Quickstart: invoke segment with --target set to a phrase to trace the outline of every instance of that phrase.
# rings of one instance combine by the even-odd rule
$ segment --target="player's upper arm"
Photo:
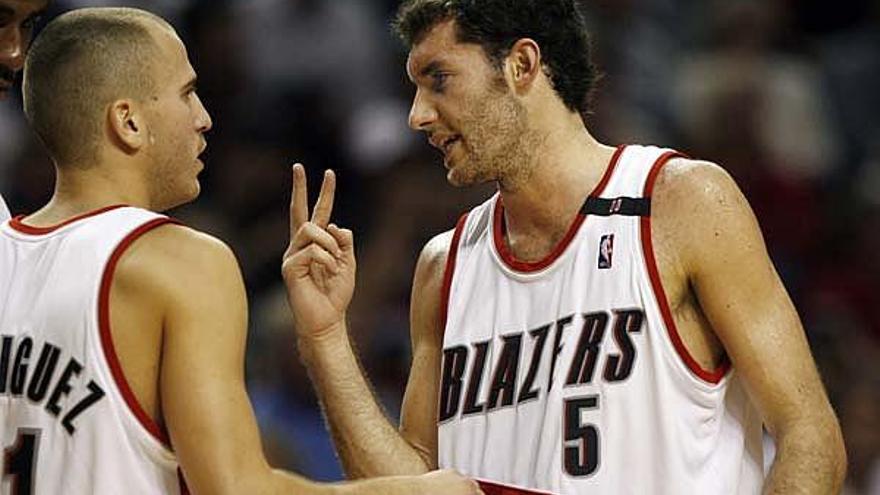
[[[412,363],[402,408],[401,434],[421,455],[430,469],[437,468],[437,411],[443,338],[441,296],[444,275],[453,232],[449,231],[434,237],[423,249],[416,265],[411,297],[410,319],[412,346]]]
[[[268,493],[271,470],[263,455],[258,429],[245,388],[244,375],[244,359],[247,325],[247,303],[238,265],[230,249],[218,240],[185,227],[171,225],[161,227],[144,235],[138,249],[141,265],[153,267],[145,284],[162,313],[163,336],[159,391],[161,398],[164,421],[187,481],[194,493]]]
[[[686,160],[672,160],[658,177],[653,200],[653,214],[667,230],[677,257],[703,310],[759,409],[769,430],[775,435],[787,433],[792,427],[812,424],[816,435],[826,439],[838,428],[814,363],[797,313],[769,257],[756,219],[746,200],[730,176],[718,166],[709,163]]]

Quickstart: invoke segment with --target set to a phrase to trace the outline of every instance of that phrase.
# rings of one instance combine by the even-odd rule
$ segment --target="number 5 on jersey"
[[[563,462],[565,473],[575,477],[582,477],[589,476],[595,473],[599,465],[599,432],[595,425],[582,422],[582,412],[599,408],[598,394],[581,398],[564,400],[563,425],[564,430],[563,453]]]

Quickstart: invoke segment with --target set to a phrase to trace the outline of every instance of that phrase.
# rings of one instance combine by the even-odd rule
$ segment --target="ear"
[[[542,59],[539,45],[533,40],[529,38],[522,38],[514,43],[505,61],[506,70],[508,79],[517,93],[527,92],[531,88],[538,77],[543,74],[542,67]]]
[[[138,105],[130,100],[116,100],[108,107],[108,130],[112,141],[128,153],[136,152],[147,144],[147,138],[148,134],[144,117]]]

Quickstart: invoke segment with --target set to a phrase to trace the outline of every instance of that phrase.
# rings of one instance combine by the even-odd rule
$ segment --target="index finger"
[[[290,229],[291,235],[299,229],[301,225],[308,220],[308,205],[306,176],[303,164],[297,163],[293,166],[292,189],[290,207]]]
[[[335,173],[329,169],[325,171],[321,190],[312,214],[312,222],[323,228],[327,227],[330,219],[333,207],[335,193],[336,181]]]

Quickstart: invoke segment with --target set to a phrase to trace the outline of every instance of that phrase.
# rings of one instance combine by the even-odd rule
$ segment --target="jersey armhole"
[[[136,228],[122,239],[113,251],[104,269],[100,285],[98,303],[98,317],[100,344],[105,360],[113,379],[115,386],[122,396],[126,405],[139,424],[156,440],[169,450],[172,450],[167,432],[145,411],[136,398],[126,379],[114,346],[111,330],[110,309],[109,302],[113,278],[118,263],[124,253],[135,241],[148,232],[158,227],[168,224],[181,224],[173,219],[164,217],[151,220]]]
[[[718,384],[726,375],[731,366],[726,354],[721,364],[715,370],[706,370],[692,356],[682,341],[675,323],[661,279],[653,248],[651,233],[651,215],[647,215],[640,218],[640,233],[642,249],[654,296],[659,308],[670,340],[677,354],[686,366],[695,376],[703,381],[713,385]],[[653,165],[644,185],[643,197],[651,199],[656,180],[663,167],[672,159],[686,156],[678,152],[668,151],[660,156]]]
[[[440,322],[442,331],[445,332],[445,328],[447,320],[449,300],[452,281],[455,269],[459,243],[463,231],[469,214],[464,212],[458,220],[449,248],[446,261],[441,292]]]

